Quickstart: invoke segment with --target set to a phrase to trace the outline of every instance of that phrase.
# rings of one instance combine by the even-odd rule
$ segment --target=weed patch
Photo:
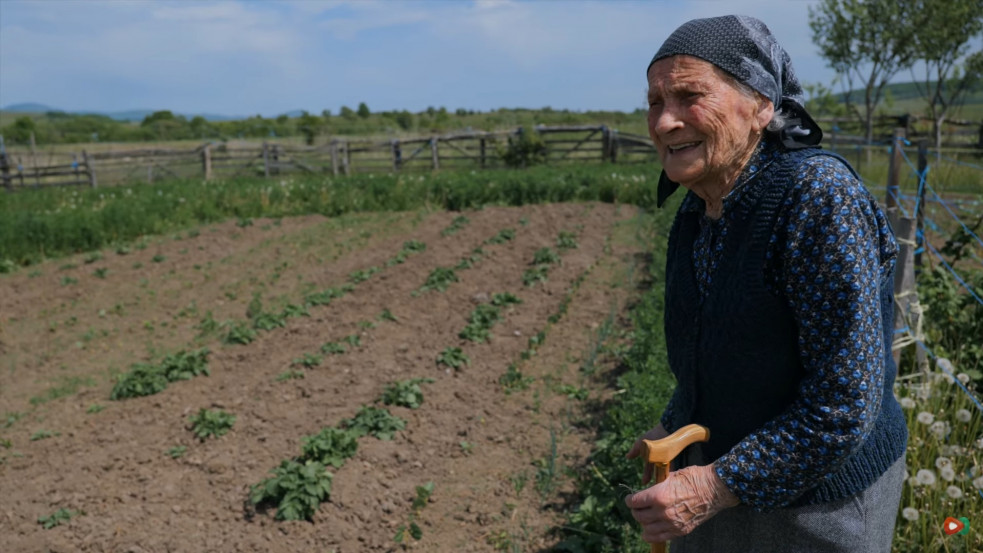
[[[50,515],[46,516],[42,516],[37,519],[38,523],[46,530],[56,527],[68,521],[72,518],[85,513],[71,510],[65,508],[61,508]]]

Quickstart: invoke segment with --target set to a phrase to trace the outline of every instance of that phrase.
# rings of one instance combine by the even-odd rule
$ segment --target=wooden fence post
[[[92,160],[89,156],[85,150],[82,150],[83,162],[85,163],[87,172],[88,174],[90,187],[94,189],[97,188],[97,181],[95,168]]]
[[[902,128],[895,128],[892,139],[891,150],[891,155],[888,174],[886,205],[888,209],[899,206],[900,193],[899,184],[903,142],[905,137],[905,130]]]
[[[332,139],[330,146],[331,159],[332,167],[332,171],[334,176],[338,176],[339,172],[338,145],[337,139]]]
[[[210,150],[211,144],[207,143],[203,146],[202,153],[202,162],[204,178],[205,181],[211,180],[212,176],[212,169],[211,154]]]
[[[31,162],[34,169],[35,179],[35,188],[40,187],[40,173],[37,161],[36,152],[36,148],[35,135],[31,131],[30,136]]]
[[[438,137],[431,137],[430,144],[431,148],[432,166],[432,170],[439,170],[438,142]]]
[[[900,216],[898,207],[888,208],[888,216],[896,235],[899,246],[894,285],[895,306],[894,315],[895,343],[905,328],[909,335],[918,338],[917,332],[921,322],[914,318],[910,315],[917,313],[920,319],[921,310],[915,288],[913,253],[916,247],[915,238],[915,222],[912,218]],[[901,352],[903,348],[893,349],[893,357],[896,365],[900,360]],[[917,309],[911,309],[917,305]]]
[[[393,171],[398,172],[401,167],[401,153],[400,144],[398,139],[392,139],[391,143],[392,161]]]
[[[482,137],[479,141],[480,147],[480,166],[483,170],[486,166],[486,139]]]
[[[917,248],[915,251],[914,263],[919,270],[923,265],[924,233],[925,191],[927,187],[927,141],[923,139],[918,143],[918,165],[919,181],[918,200],[917,198],[915,217],[917,222],[916,239]]]
[[[342,167],[345,176],[350,176],[351,170],[350,145],[348,141],[342,142],[343,146]]]
[[[9,158],[6,152],[3,137],[4,136],[0,135],[0,183],[2,183],[5,189],[9,192],[13,190],[12,181],[10,174],[10,165]]]
[[[264,176],[268,178],[270,176],[269,153],[269,149],[268,144],[265,140],[262,145],[262,154],[264,165]]]

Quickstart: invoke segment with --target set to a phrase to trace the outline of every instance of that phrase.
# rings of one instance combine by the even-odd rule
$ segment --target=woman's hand
[[[643,540],[652,543],[663,542],[686,535],[724,509],[735,506],[740,503],[739,499],[729,490],[716,474],[712,465],[702,466],[692,466],[670,473],[665,481],[656,485],[626,497],[625,501],[633,516],[643,527]]]
[[[642,440],[656,440],[664,438],[669,435],[661,423],[659,425],[647,432],[640,438],[635,443],[626,456],[629,459],[635,458],[641,454],[643,450],[643,445]],[[654,466],[646,461],[643,474],[642,484],[647,484],[651,479]]]

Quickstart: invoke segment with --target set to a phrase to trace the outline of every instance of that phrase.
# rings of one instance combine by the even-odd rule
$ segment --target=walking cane
[[[697,442],[705,442],[709,440],[710,434],[706,427],[696,424],[689,424],[666,437],[658,440],[642,440],[644,457],[646,461],[653,464],[656,484],[663,482],[669,474],[671,461],[690,445]],[[651,553],[666,553],[666,547],[665,542],[651,544]]]

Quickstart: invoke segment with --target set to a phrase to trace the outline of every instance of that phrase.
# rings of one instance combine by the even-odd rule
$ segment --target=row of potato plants
[[[286,326],[287,320],[294,317],[309,316],[310,307],[328,305],[332,300],[342,297],[354,290],[356,286],[381,270],[374,267],[365,270],[355,271],[349,277],[349,282],[339,286],[307,294],[302,305],[288,304],[280,311],[264,311],[260,296],[255,294],[246,308],[246,321],[229,320],[221,323],[215,320],[209,311],[196,327],[199,331],[199,340],[221,330],[221,341],[226,344],[247,345],[256,339],[260,331],[272,331]],[[189,379],[196,376],[210,374],[207,364],[208,348],[192,351],[181,350],[173,354],[167,355],[158,363],[134,363],[129,371],[118,376],[109,399],[117,400],[156,394],[164,390],[170,382]],[[426,244],[415,239],[404,243],[400,251],[387,261],[386,267],[404,263],[408,256],[425,251]],[[335,344],[332,350],[324,353],[336,353],[339,345]]]
[[[334,476],[329,468],[339,469],[357,452],[358,440],[368,435],[381,440],[392,440],[396,433],[406,427],[406,421],[394,415],[384,408],[372,406],[363,406],[352,419],[343,419],[337,427],[325,427],[316,434],[303,437],[301,451],[298,456],[282,461],[279,466],[271,470],[271,476],[250,487],[249,502],[256,508],[276,507],[276,520],[311,520],[319,505],[329,497]],[[377,403],[416,409],[422,406],[424,395],[420,385],[433,381],[427,378],[415,378],[392,383],[385,388]]]

